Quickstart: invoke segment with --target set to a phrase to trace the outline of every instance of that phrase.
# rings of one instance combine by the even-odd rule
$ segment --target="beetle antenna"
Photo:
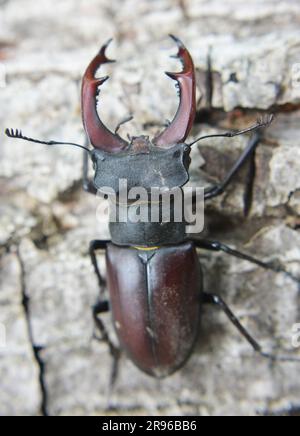
[[[126,118],[119,122],[115,129],[114,133],[117,134],[121,126],[126,123],[132,121],[134,117],[133,116],[132,114],[131,114],[126,117]]]
[[[88,148],[82,145],[74,143],[53,141],[43,141],[24,136],[21,130],[16,129],[16,130],[6,128],[5,133],[8,137],[16,139],[20,139],[31,142],[48,145],[70,145],[78,147],[85,150],[86,151],[90,154],[92,152]]]
[[[248,133],[263,128],[267,127],[271,124],[275,117],[273,113],[264,117],[259,118],[256,123],[256,124],[248,128],[238,131],[232,132],[228,132],[221,134],[216,134],[203,136],[198,138],[194,141],[187,145],[191,146],[198,142],[199,141],[204,139],[211,138],[223,137],[230,138]]]

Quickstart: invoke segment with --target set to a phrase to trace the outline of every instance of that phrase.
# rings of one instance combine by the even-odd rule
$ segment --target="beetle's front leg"
[[[94,195],[98,194],[97,193],[97,190],[94,185],[93,181],[89,178],[88,173],[88,166],[89,162],[88,159],[89,157],[87,152],[84,152],[83,154],[83,158],[82,177],[82,184],[84,191],[85,191]]]
[[[110,386],[113,386],[116,380],[118,371],[118,363],[120,356],[120,350],[113,342],[110,338],[109,334],[106,328],[104,323],[101,318],[101,314],[109,311],[109,302],[103,299],[103,295],[106,283],[104,279],[101,274],[96,255],[96,250],[106,250],[107,244],[111,241],[92,240],[89,247],[89,252],[94,269],[97,277],[100,290],[100,294],[99,301],[93,306],[92,311],[95,326],[100,334],[100,338],[94,334],[94,337],[99,340],[104,342],[108,345],[111,356],[112,356],[113,362],[110,381]]]
[[[264,351],[260,345],[251,335],[245,328],[237,318],[228,306],[221,297],[215,294],[205,293],[203,295],[203,300],[202,300],[204,304],[211,304],[220,308],[231,322],[248,342],[254,350],[255,352],[259,353],[262,357],[276,361],[283,361],[296,362],[300,363],[300,359],[296,357],[292,356],[283,356],[270,353]]]
[[[221,183],[214,186],[205,192],[205,200],[211,199],[223,194],[225,190],[228,186],[233,180],[236,175],[246,162],[252,158],[253,158],[253,154],[261,139],[261,135],[256,132],[250,140],[246,148],[242,154],[239,158],[235,163],[227,175]],[[251,180],[248,182],[251,183]]]

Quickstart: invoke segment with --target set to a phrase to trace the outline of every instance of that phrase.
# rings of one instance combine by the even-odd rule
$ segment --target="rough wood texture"
[[[204,93],[204,75],[207,65],[207,53],[211,51],[214,88],[211,119],[204,117],[205,96],[198,104],[198,116],[191,136],[250,125],[259,113],[272,110],[277,116],[256,153],[256,173],[251,211],[247,219],[243,216],[244,183],[248,171],[241,173],[233,187],[221,198],[211,203],[208,209],[207,231],[210,237],[219,239],[263,259],[280,261],[293,274],[300,277],[300,156],[299,151],[300,123],[300,1],[189,0],[173,1],[120,0],[60,1],[54,7],[51,1],[16,0],[2,1],[0,15],[0,53],[1,73],[5,72],[6,86],[0,87],[0,115],[1,135],[0,162],[0,239],[1,249],[0,294],[0,321],[6,328],[7,346],[0,348],[0,413],[17,415],[116,414],[224,415],[295,414],[300,408],[299,363],[270,363],[255,355],[220,312],[207,308],[204,313],[202,337],[196,352],[184,369],[165,381],[156,381],[142,374],[126,358],[122,359],[120,375],[113,392],[108,387],[111,360],[106,346],[92,340],[93,327],[90,308],[97,298],[98,288],[87,253],[88,241],[97,237],[107,237],[107,226],[95,222],[96,200],[81,192],[81,154],[79,150],[61,147],[53,148],[7,139],[3,134],[4,127],[22,128],[25,134],[41,138],[78,142],[83,141],[79,101],[79,80],[87,64],[103,42],[113,35],[116,41],[109,53],[120,61],[104,68],[112,77],[103,87],[99,108],[103,120],[112,128],[134,110],[135,120],[121,127],[120,134],[156,133],[167,118],[171,118],[176,109],[177,101],[172,81],[163,75],[163,71],[177,68],[176,62],[167,56],[175,51],[166,34],[173,33],[182,38],[192,53],[197,69],[197,87],[199,96]],[[268,349],[291,349],[291,334],[293,323],[300,323],[299,284],[286,276],[262,270],[248,263],[221,255],[202,252],[207,291],[219,292],[263,346]],[[192,183],[210,174],[209,181],[220,179],[246,144],[247,138],[207,141],[193,150]]]

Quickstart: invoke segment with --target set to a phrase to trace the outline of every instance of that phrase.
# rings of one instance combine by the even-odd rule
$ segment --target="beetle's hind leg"
[[[263,357],[275,361],[297,362],[300,363],[300,358],[292,356],[283,356],[270,353],[264,351],[260,345],[251,335],[241,323],[234,314],[222,298],[215,294],[205,293],[203,295],[203,304],[211,304],[220,308],[231,322],[237,329],[240,333],[248,342],[251,346],[255,352],[259,353]]]
[[[110,382],[110,386],[113,386],[117,378],[118,370],[118,364],[120,356],[120,349],[115,345],[111,339],[104,323],[100,316],[101,314],[109,311],[109,302],[103,298],[106,283],[103,277],[102,277],[96,255],[96,250],[105,250],[109,241],[94,240],[90,242],[89,252],[96,276],[97,276],[100,292],[100,296],[98,302],[93,306],[92,311],[95,327],[100,335],[99,337],[95,331],[93,337],[98,340],[106,343],[108,347],[113,360],[111,374]]]

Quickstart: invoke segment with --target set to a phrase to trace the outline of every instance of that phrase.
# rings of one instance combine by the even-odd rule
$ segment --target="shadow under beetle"
[[[296,357],[272,355],[264,351],[241,324],[220,296],[203,291],[202,274],[196,248],[215,251],[221,251],[277,272],[286,272],[283,268],[268,264],[232,249],[220,242],[201,239],[193,240],[185,232],[185,223],[163,222],[133,223],[129,221],[125,223],[110,222],[111,241],[94,240],[90,244],[90,255],[98,280],[101,291],[99,301],[93,309],[93,315],[102,340],[106,341],[114,358],[113,380],[116,374],[119,350],[112,342],[99,315],[111,309],[115,329],[122,348],[133,362],[145,373],[160,378],[170,375],[181,367],[191,354],[199,333],[201,306],[208,303],[220,308],[253,348],[257,352],[266,358],[295,361],[300,361]],[[149,192],[152,186],[165,188],[182,187],[189,181],[190,147],[202,139],[213,137],[231,137],[255,131],[245,150],[221,183],[205,190],[205,201],[221,195],[247,160],[251,158],[260,140],[258,130],[268,125],[272,120],[272,116],[262,119],[250,128],[240,131],[201,137],[189,144],[185,142],[193,124],[196,113],[195,88],[195,73],[193,61],[188,51],[179,39],[171,35],[178,47],[177,56],[183,66],[182,71],[165,73],[176,82],[179,89],[180,103],[175,117],[160,134],[151,140],[145,136],[133,137],[127,142],[118,135],[105,127],[97,114],[96,99],[100,87],[109,77],[95,78],[99,66],[113,61],[107,58],[106,51],[109,42],[104,45],[89,65],[83,77],[82,86],[82,118],[89,143],[94,149],[77,144],[37,140],[23,136],[20,131],[6,130],[7,136],[49,145],[70,144],[84,148],[83,188],[94,195],[103,186],[116,187],[120,178],[127,178],[129,188],[140,185]],[[106,250],[107,284],[110,300],[104,300],[105,282],[100,273],[96,257],[96,250]],[[88,178],[88,156],[92,159],[95,173],[93,181]]]

